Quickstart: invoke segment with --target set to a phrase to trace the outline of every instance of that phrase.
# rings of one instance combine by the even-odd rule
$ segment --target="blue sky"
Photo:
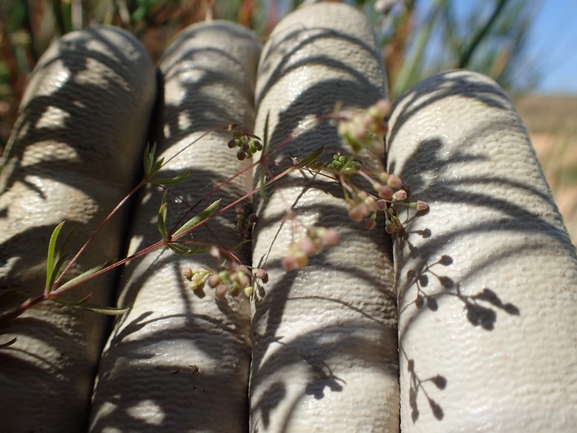
[[[542,79],[537,91],[547,93],[570,93],[577,94],[577,0],[543,0],[535,2],[535,14],[530,36],[528,53],[532,60],[535,60]]]
[[[577,0],[528,0],[528,7],[533,19],[529,32],[525,61],[535,69],[541,78],[534,91],[541,93],[568,94],[577,94]],[[494,1],[482,0],[454,0],[454,5],[457,15],[465,16],[469,15],[474,5],[485,1],[484,13],[488,16],[493,9]],[[435,0],[424,0],[420,3],[422,15],[428,13]],[[428,56],[436,56],[434,42]],[[523,66],[519,65],[521,74]]]

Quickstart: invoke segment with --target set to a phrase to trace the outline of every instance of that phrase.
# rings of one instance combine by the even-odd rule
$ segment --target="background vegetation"
[[[527,60],[526,43],[535,3],[524,0],[471,0],[472,7],[464,11],[461,2],[454,0],[349,0],[345,1],[363,11],[377,30],[383,50],[392,99],[423,78],[439,71],[457,67],[471,69],[490,76],[515,97],[536,84],[540,76]],[[140,39],[156,63],[172,36],[192,23],[208,19],[223,19],[235,21],[253,29],[264,42],[278,21],[285,15],[302,4],[302,0],[3,0],[0,4],[0,148],[4,147],[17,114],[18,106],[29,76],[39,58],[54,38],[71,31],[95,24],[110,24],[127,29]],[[555,100],[543,102],[519,99],[522,103],[521,115],[526,117],[530,131],[539,134],[538,152],[564,213],[575,243],[577,237],[575,193],[567,200],[559,195],[577,190],[577,157],[568,163],[564,155],[570,152],[577,132],[562,123],[564,109],[571,106]],[[548,122],[542,119],[541,112],[552,112],[554,107],[559,114]],[[543,145],[543,133],[548,137]]]

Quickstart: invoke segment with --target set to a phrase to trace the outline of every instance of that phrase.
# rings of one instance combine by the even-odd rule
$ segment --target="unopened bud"
[[[313,240],[308,237],[306,237],[299,242],[299,248],[302,252],[308,256],[314,254],[315,250],[315,248]]]
[[[231,149],[236,147],[237,145],[237,143],[235,139],[233,139],[228,142],[228,147],[231,148]]]
[[[377,200],[377,208],[379,211],[383,211],[385,210],[387,206],[387,202],[385,200],[381,199],[379,200]]]
[[[392,188],[390,186],[384,185],[379,192],[379,197],[383,199],[388,200],[392,199],[394,192]]]
[[[363,214],[359,206],[354,206],[349,212],[349,216],[353,221],[358,222],[362,221],[363,217]]]
[[[258,216],[255,214],[253,213],[248,216],[248,221],[253,224],[256,224],[258,221]]]
[[[258,269],[255,274],[256,278],[257,278],[263,281],[263,283],[267,283],[268,281],[268,273],[262,269]]]
[[[392,188],[400,188],[402,185],[402,181],[400,177],[394,174],[390,174],[392,175],[389,175],[389,179],[387,181],[388,185]]]
[[[365,228],[368,230],[373,230],[377,225],[376,220],[372,218],[367,218],[365,222]]]
[[[381,99],[375,103],[374,106],[377,112],[378,117],[384,118],[385,117],[390,114],[391,110],[392,110],[392,106],[389,100],[385,99]]]
[[[250,284],[250,281],[246,274],[242,273],[243,272],[239,272],[237,273],[238,277],[238,281],[240,288],[244,289],[246,287]]]
[[[252,296],[254,291],[252,287],[245,287],[243,291],[246,297],[249,298]]]
[[[416,205],[417,210],[422,211],[428,209],[428,203],[424,201],[418,200],[417,203],[417,207]]]
[[[221,255],[220,256],[220,252],[219,248],[213,245],[214,246],[211,246],[209,250],[209,254],[213,257],[217,259],[219,259]]]
[[[208,285],[212,288],[214,288],[221,283],[221,278],[216,274],[214,274],[210,276],[208,280]]]
[[[192,278],[193,273],[191,268],[187,268],[189,269],[185,269],[182,271],[182,275],[189,280]]]
[[[371,195],[364,200],[364,202],[367,206],[369,209],[371,213],[376,211],[377,209],[377,204],[375,198]]]
[[[401,189],[396,192],[395,192],[394,196],[393,196],[395,200],[402,201],[406,199],[407,197],[407,193],[406,191]]]
[[[246,159],[246,153],[241,150],[237,154],[237,159],[241,161],[245,159]]]
[[[328,246],[334,246],[338,245],[339,241],[339,238],[337,233],[336,230],[329,228],[324,235],[323,238],[324,243]]]
[[[221,298],[223,298],[226,294],[228,290],[228,286],[225,284],[219,284],[215,289],[215,293],[216,297]]]
[[[378,177],[380,177],[378,178],[384,182],[387,182],[389,177],[389,175],[388,173],[383,171],[384,172],[379,173]]]

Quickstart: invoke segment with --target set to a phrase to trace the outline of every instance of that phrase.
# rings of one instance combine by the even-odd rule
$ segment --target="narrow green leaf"
[[[58,288],[60,289],[64,289],[71,286],[77,282],[99,271],[105,267],[104,263],[103,265],[99,265],[82,273],[76,277],[73,278],[65,283]]]
[[[150,147],[150,143],[147,143],[146,147],[145,148],[143,158],[144,172],[147,177],[151,170],[153,165],[154,160],[154,156],[156,149],[156,144],[153,144],[152,148]]]
[[[56,298],[52,298],[51,300],[58,303],[74,308],[85,310],[97,313],[107,315],[120,315],[125,313],[130,308],[106,307],[101,307],[96,305],[90,304],[86,301],[91,300],[92,294],[90,294],[85,297],[79,301],[69,301],[63,300]]]
[[[92,297],[92,292],[85,296],[85,297],[78,301],[73,301],[65,300],[58,298],[51,298],[51,300],[57,303],[68,306],[73,307],[75,307],[79,305],[84,304],[89,301]]]
[[[164,161],[164,158],[160,158],[152,167],[147,177],[149,179],[153,178],[153,177],[160,169],[161,168]]]
[[[324,145],[322,145],[301,161],[297,164],[301,167],[309,166],[319,159],[322,154],[324,150]]]
[[[69,255],[68,251],[73,237],[76,232],[77,228],[73,226],[67,234],[59,250],[57,257],[61,257],[65,255]]]
[[[172,242],[167,244],[168,247],[177,254],[182,255],[204,254],[208,252],[207,248],[202,248],[198,246],[194,248],[190,248],[184,245],[178,243],[174,243]]]
[[[188,177],[191,171],[187,171],[173,178],[163,179],[151,179],[150,182],[154,184],[165,185],[174,184],[178,183],[182,181]]]
[[[13,344],[17,341],[17,338],[15,337],[9,341],[5,343],[1,343],[0,346],[0,348],[5,348],[12,345]]]
[[[269,128],[270,110],[269,110],[265,119],[264,131],[263,140],[263,152],[262,150],[263,155],[266,154],[267,149],[269,140]]]
[[[54,269],[54,264],[56,243],[60,232],[65,222],[63,222],[56,226],[50,237],[47,256],[46,275],[46,285],[45,290],[49,292],[51,289],[51,285],[52,277]]]
[[[177,230],[173,235],[178,235],[197,225],[209,217],[217,210],[220,205],[221,200],[219,199],[212,203],[207,208],[191,219]]]
[[[162,197],[161,204],[158,211],[157,226],[160,233],[165,243],[167,240],[166,219],[167,215],[167,205],[166,201],[167,191],[165,191]]]
[[[62,267],[67,258],[69,257],[70,253],[66,253],[62,255],[58,254],[56,263],[53,267],[53,269],[50,284],[49,282],[49,286],[51,289],[54,283],[54,282],[58,277],[60,273]]]

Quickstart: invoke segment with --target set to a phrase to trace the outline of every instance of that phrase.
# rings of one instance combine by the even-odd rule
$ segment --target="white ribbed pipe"
[[[453,71],[440,74],[421,82],[398,99],[390,123],[388,165],[410,187],[412,198],[429,201],[430,212],[409,222],[407,239],[396,241],[394,258],[400,309],[399,334],[401,357],[401,416],[403,432],[575,432],[577,428],[577,264],[575,253],[522,123],[510,101],[493,81],[479,74],[463,71]]]
[[[248,376],[250,361],[249,303],[246,297],[215,299],[214,290],[207,287],[202,298],[190,289],[181,272],[185,269],[202,270],[204,266],[216,267],[221,263],[207,255],[185,257],[166,251],[157,251],[129,264],[123,272],[119,305],[132,306],[129,312],[118,321],[102,357],[95,393],[90,432],[246,432],[248,427]],[[189,144],[211,128],[236,123],[252,129],[254,121],[254,85],[261,44],[252,32],[241,26],[223,21],[194,25],[180,33],[167,49],[159,64],[164,80],[164,105],[161,118],[163,137],[159,146],[159,154],[167,159],[183,149],[157,176],[172,177],[187,170],[192,172],[182,183],[168,187],[192,206],[213,188],[247,167],[248,161],[241,162],[236,159],[236,152],[226,146],[232,135],[222,132],[211,134],[187,148]],[[132,225],[131,253],[160,239],[156,226],[156,219],[163,190],[152,186],[144,194]],[[251,179],[248,171],[195,208],[198,213],[218,198],[222,198],[222,207],[250,191]],[[207,224],[220,241],[230,249],[242,240],[235,228],[234,208]],[[168,195],[168,228],[172,227],[189,209]],[[218,243],[203,226],[194,232],[194,240]],[[251,259],[247,251],[237,253],[245,261]]]
[[[74,226],[78,229],[71,247],[74,253],[134,184],[136,167],[143,148],[156,89],[154,68],[144,49],[136,39],[124,31],[110,27],[96,27],[69,34],[54,43],[41,58],[24,95],[20,115],[10,140],[10,159],[2,175],[3,193],[0,197],[0,294],[11,289],[17,289],[12,306],[41,294],[44,288],[46,252],[51,232],[58,223],[67,221],[62,233]],[[0,350],[0,432],[79,432],[86,428],[95,370],[109,325],[108,317],[73,309],[50,301],[26,312],[3,329],[0,344],[16,336],[16,344]],[[98,235],[73,270],[71,276],[120,256],[124,235],[125,219],[117,216]],[[93,303],[111,305],[116,273],[110,273],[93,281],[84,289],[73,289],[66,299],[78,300],[88,293],[93,292]]]
[[[396,332],[396,307],[390,251],[382,224],[374,231],[366,231],[363,223],[355,223],[349,219],[340,187],[321,178],[304,180],[298,171],[278,182],[279,190],[267,189],[267,199],[258,205],[259,222],[254,237],[253,265],[264,267],[269,273],[269,282],[253,308],[253,357],[251,383],[251,432],[398,432],[398,362]],[[270,110],[270,146],[274,146],[313,117],[332,112],[336,101],[344,101],[345,107],[355,110],[367,107],[385,95],[385,79],[383,65],[371,27],[362,14],[345,4],[320,3],[299,9],[288,16],[277,26],[264,49],[257,81],[257,110],[256,133],[262,136],[266,117]],[[325,249],[300,271],[284,272],[279,261],[288,253],[293,225],[288,221],[282,222],[287,205],[292,205],[299,220],[306,225],[336,228],[340,236],[340,246]],[[334,125],[325,122],[281,147],[272,157],[281,164],[291,164],[293,156],[300,160],[322,145],[330,152],[344,151]],[[376,157],[364,154],[365,168],[380,166]],[[303,238],[303,229],[295,227],[295,241]],[[284,168],[271,167],[276,172]]]

